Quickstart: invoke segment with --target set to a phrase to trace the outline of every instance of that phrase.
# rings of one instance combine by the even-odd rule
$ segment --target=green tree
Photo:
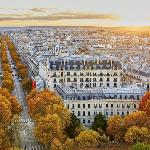
[[[94,117],[94,121],[91,127],[92,129],[98,132],[99,130],[106,131],[107,124],[107,120],[106,120],[105,116],[104,116],[100,113],[98,114]]]
[[[70,123],[69,124],[65,129],[65,130],[70,138],[75,138],[77,135],[77,130],[75,130],[81,126],[79,119],[72,113],[71,114]]]

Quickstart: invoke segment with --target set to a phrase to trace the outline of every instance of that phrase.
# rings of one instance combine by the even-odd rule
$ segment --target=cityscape
[[[131,1],[127,0],[118,1],[112,0],[108,1],[100,0],[87,0],[87,4],[84,0],[37,0],[37,3],[33,0],[16,0],[12,1],[8,0],[2,1],[0,11],[0,150],[104,150],[150,150],[150,26],[148,0]],[[131,6],[136,5],[137,9]]]

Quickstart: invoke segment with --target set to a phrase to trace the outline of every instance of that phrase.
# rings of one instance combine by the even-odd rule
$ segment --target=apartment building
[[[64,101],[65,107],[67,108],[76,115],[85,126],[90,126],[94,120],[95,115],[99,113],[101,113],[107,117],[109,117],[115,115],[119,115],[123,116],[135,111],[139,108],[139,104],[140,100],[144,93],[144,89],[135,85],[131,85],[127,86],[123,86],[119,88],[115,88],[89,89],[79,90],[81,89],[72,89],[71,87],[61,86],[63,87],[57,86],[56,89],[57,91]]]
[[[85,56],[79,55],[72,55],[67,57],[63,57],[53,58],[44,62],[39,65],[40,70],[46,69],[43,71],[39,72],[39,76],[40,75],[42,79],[46,79],[46,87],[50,89],[55,89],[57,85],[61,86],[62,85],[71,86],[78,89],[90,88],[94,88],[111,87],[111,88],[116,87],[120,87],[121,84],[122,72],[121,64],[120,63],[116,57],[104,56],[105,55],[99,56],[95,56],[83,55]]]

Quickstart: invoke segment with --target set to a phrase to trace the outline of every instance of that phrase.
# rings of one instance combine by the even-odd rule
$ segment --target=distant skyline
[[[0,0],[0,26],[58,26],[150,26],[150,10],[149,8],[150,4],[150,0]]]

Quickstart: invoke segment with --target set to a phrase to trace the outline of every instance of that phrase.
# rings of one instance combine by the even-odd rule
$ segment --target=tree
[[[54,92],[52,91],[45,90],[41,91],[33,90],[26,98],[28,103],[30,115],[34,119],[35,123],[35,131],[36,135],[40,142],[47,145],[49,149],[53,144],[53,147],[56,147],[55,142],[59,144],[64,142],[66,138],[65,129],[67,125],[68,127],[70,120],[70,114],[69,110],[65,108],[61,98]]]
[[[7,150],[11,147],[12,140],[12,136],[14,136],[14,133],[16,133],[16,130],[14,130],[13,135],[11,131],[11,128],[16,125],[13,125],[18,123],[18,117],[20,113],[20,106],[16,98],[16,97],[11,96],[6,88],[5,89],[1,88],[0,89],[0,149]]]
[[[22,110],[20,103],[18,103],[18,101],[16,97],[14,96],[10,96],[8,100],[10,101],[12,109],[11,112],[14,114],[18,114],[19,116]]]
[[[19,70],[19,75],[20,75],[22,79],[27,78],[28,78],[28,71],[25,67],[24,69]]]
[[[138,112],[133,112],[130,114],[124,117],[124,123],[127,129],[131,127],[132,126],[147,127],[148,127],[150,122],[149,117],[146,113],[147,112],[141,111],[136,111]]]
[[[22,86],[24,90],[28,93],[32,90],[32,86],[31,79],[27,78],[24,78],[21,83],[22,83]]]
[[[62,129],[63,129],[61,125],[61,121],[60,117],[56,114],[52,114],[52,115],[49,114],[44,117],[40,117],[40,119],[38,123],[36,124],[35,131],[36,135],[40,142],[49,146],[51,145],[51,142],[55,139],[53,138],[60,139],[64,138],[63,135]]]
[[[124,140],[124,136],[126,132],[126,128],[125,127],[123,118],[121,116],[115,115],[117,116],[113,116],[109,118],[107,123],[108,125],[107,129],[106,130],[107,135],[109,135],[112,141],[113,140],[118,141],[122,141]]]
[[[81,132],[80,133],[75,139],[76,144],[77,143],[79,147],[90,147],[97,146],[98,145],[100,136],[99,133],[93,130],[85,130]]]
[[[124,137],[126,142],[131,143],[143,142],[147,142],[148,138],[150,142],[150,133],[146,127],[142,127],[140,128],[137,126],[133,126],[129,128],[125,135],[125,137]]]
[[[98,114],[94,117],[94,121],[91,128],[96,131],[98,132],[100,130],[106,131],[107,123],[105,116],[104,116],[100,113]]]
[[[2,87],[4,88],[8,88],[6,89],[10,92],[13,90],[14,86],[14,85],[12,81],[7,79],[8,80],[3,80],[2,83]]]
[[[70,138],[75,138],[77,135],[77,127],[78,129],[81,125],[79,120],[72,112],[71,114],[70,121],[69,125],[65,128],[65,130]]]
[[[28,101],[29,111],[32,118],[36,120],[36,117],[38,120],[39,116],[44,116],[48,114],[49,112],[49,114],[53,114],[53,112],[57,112],[56,111],[54,107],[56,103],[57,104],[60,105],[64,107],[64,105],[62,101],[60,96],[58,96],[55,92],[46,90],[41,91],[37,92],[36,91],[36,95],[34,95],[34,97],[29,100]],[[68,111],[67,108],[65,113],[68,114]],[[30,93],[29,96],[26,97],[30,97]],[[61,117],[63,117],[62,115]]]
[[[145,111],[150,117],[150,92],[147,92],[142,98],[140,102],[139,109],[141,111]]]

